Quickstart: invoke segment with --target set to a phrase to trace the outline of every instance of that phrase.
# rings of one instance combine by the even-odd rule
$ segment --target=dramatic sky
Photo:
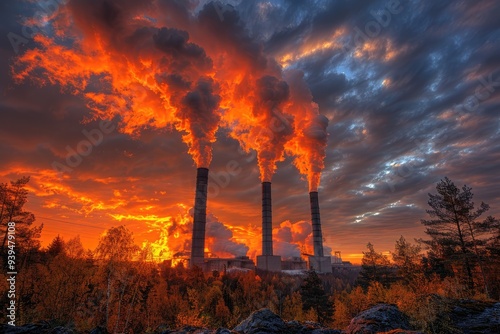
[[[210,167],[207,237],[207,249],[221,256],[260,254],[261,181],[272,181],[275,254],[287,256],[312,251],[308,190],[319,190],[323,234],[327,250],[341,251],[344,259],[358,262],[367,242],[372,242],[378,251],[389,252],[401,234],[410,240],[424,236],[420,220],[426,217],[428,193],[434,193],[437,181],[448,175],[458,186],[471,185],[477,203],[483,201],[491,205],[490,214],[500,217],[500,45],[499,2],[495,0],[470,1],[326,0],[226,1],[214,3],[202,0],[115,0],[7,1],[0,2],[0,182],[30,175],[28,208],[43,225],[43,245],[60,233],[66,240],[79,234],[84,246],[93,249],[105,229],[123,224],[133,231],[137,244],[149,241],[163,257],[189,248],[196,167]]]

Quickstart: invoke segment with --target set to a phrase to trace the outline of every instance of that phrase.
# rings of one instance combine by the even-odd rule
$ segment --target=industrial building
[[[252,260],[245,256],[233,258],[209,258],[205,256],[205,239],[208,180],[209,170],[206,168],[198,168],[197,172],[195,202],[193,220],[193,226],[191,250],[189,266],[197,266],[201,268],[205,271],[224,271],[230,267],[234,267],[246,269],[256,269],[274,272],[285,270],[298,270],[313,269],[320,273],[332,273],[332,258],[324,255],[318,192],[314,191],[309,193],[310,201],[314,254],[312,255],[307,254],[308,258],[307,266],[302,258],[287,259],[282,261],[281,256],[273,254],[272,217],[272,207],[271,182],[262,182],[262,254],[257,256],[257,262],[256,267]]]

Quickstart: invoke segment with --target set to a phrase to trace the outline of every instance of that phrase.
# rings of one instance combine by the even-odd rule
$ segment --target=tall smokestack
[[[206,168],[197,168],[197,175],[196,190],[194,211],[193,230],[192,239],[191,262],[191,266],[196,265],[201,265],[204,261],[205,238],[206,216],[207,197],[208,183],[208,176],[209,170]]]
[[[271,188],[271,182],[262,182],[262,255],[269,256],[273,256],[272,233],[272,211]]]
[[[272,234],[272,212],[271,189],[271,182],[262,182],[262,255],[257,256],[257,269],[276,272],[281,270],[281,257],[279,256],[273,255]]]
[[[323,244],[323,240],[321,226],[319,204],[318,192],[314,191],[310,193],[310,201],[312,221],[313,239],[314,252],[314,256],[319,257],[324,257]]]

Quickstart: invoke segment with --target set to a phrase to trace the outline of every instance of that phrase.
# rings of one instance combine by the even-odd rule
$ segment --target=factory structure
[[[324,256],[323,244],[323,240],[321,226],[318,192],[310,192],[310,196],[311,218],[312,223],[313,239],[314,255],[309,257],[309,268],[317,271],[321,273],[332,273],[332,264],[330,256]]]
[[[273,255],[272,225],[272,210],[271,187],[271,182],[263,182],[262,185],[262,255],[257,256],[257,268],[262,270],[271,271],[281,271],[281,257],[278,255]]]
[[[189,262],[190,267],[197,266],[206,271],[224,271],[232,267],[247,270],[258,270],[274,272],[285,270],[300,270],[313,269],[320,273],[332,273],[332,257],[324,255],[322,230],[321,226],[318,191],[309,192],[310,202],[314,254],[306,254],[307,262],[300,257],[282,260],[280,255],[273,254],[272,219],[272,207],[271,182],[262,182],[262,254],[258,255],[256,264],[246,256],[231,258],[205,257],[205,246],[206,212],[207,204],[208,182],[209,169],[205,168],[197,168],[195,201],[193,219],[193,225],[191,251]],[[334,256],[334,262],[338,262],[338,258]]]

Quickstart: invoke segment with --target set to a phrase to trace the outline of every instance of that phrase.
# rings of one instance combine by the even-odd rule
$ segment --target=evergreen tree
[[[395,279],[395,271],[391,265],[389,259],[384,255],[375,251],[374,246],[370,243],[367,244],[368,252],[363,252],[362,265],[362,269],[356,281],[356,284],[362,287],[366,290],[372,282],[378,282],[387,288]]]
[[[421,262],[422,256],[420,255],[421,249],[420,245],[413,245],[407,241],[402,235],[399,240],[396,241],[395,247],[395,251],[391,253],[393,261],[397,268],[398,278],[402,280],[404,283],[409,284],[413,282],[416,277],[421,271]]]
[[[464,185],[460,190],[450,179],[446,178],[436,185],[437,195],[429,194],[428,203],[432,210],[426,210],[432,219],[420,221],[427,227],[425,233],[430,236],[431,240],[422,240],[432,251],[443,259],[448,259],[453,266],[464,274],[466,284],[472,293],[475,287],[474,272],[477,265],[482,275],[483,282],[487,293],[487,282],[485,276],[483,263],[484,249],[489,238],[484,237],[492,232],[487,220],[483,222],[476,221],[480,216],[489,209],[488,205],[482,202],[477,210],[475,210],[471,188]]]
[[[60,254],[66,253],[65,252],[65,243],[63,239],[58,234],[51,242],[48,246],[47,248],[47,252],[50,256],[54,257]]]
[[[40,242],[37,240],[40,236],[43,225],[36,227],[31,227],[35,219],[33,214],[23,210],[24,206],[27,200],[27,193],[26,186],[30,179],[29,177],[23,177],[15,181],[11,181],[10,185],[4,183],[0,184],[0,230],[2,234],[1,249],[5,255],[8,244],[7,240],[8,236],[8,222],[15,222],[16,238],[16,247],[20,251],[25,252],[40,248]]]
[[[317,321],[320,323],[324,323],[330,320],[334,312],[334,306],[332,302],[330,302],[328,297],[324,290],[321,279],[314,270],[310,270],[301,287],[300,292],[302,303],[302,307],[304,311],[308,311],[313,308],[317,315]]]
[[[40,243],[39,239],[43,228],[43,224],[34,227],[32,226],[35,220],[35,216],[31,213],[24,210],[24,206],[27,201],[28,192],[26,186],[30,179],[29,177],[23,177],[15,181],[11,181],[10,185],[5,183],[0,184],[0,241],[1,245],[0,250],[0,256],[6,263],[9,246],[14,247],[9,239],[9,222],[16,224],[10,228],[15,230],[15,246],[16,252],[19,256],[17,262],[18,270],[25,267],[32,259],[32,257],[36,255],[36,251],[40,248]]]

